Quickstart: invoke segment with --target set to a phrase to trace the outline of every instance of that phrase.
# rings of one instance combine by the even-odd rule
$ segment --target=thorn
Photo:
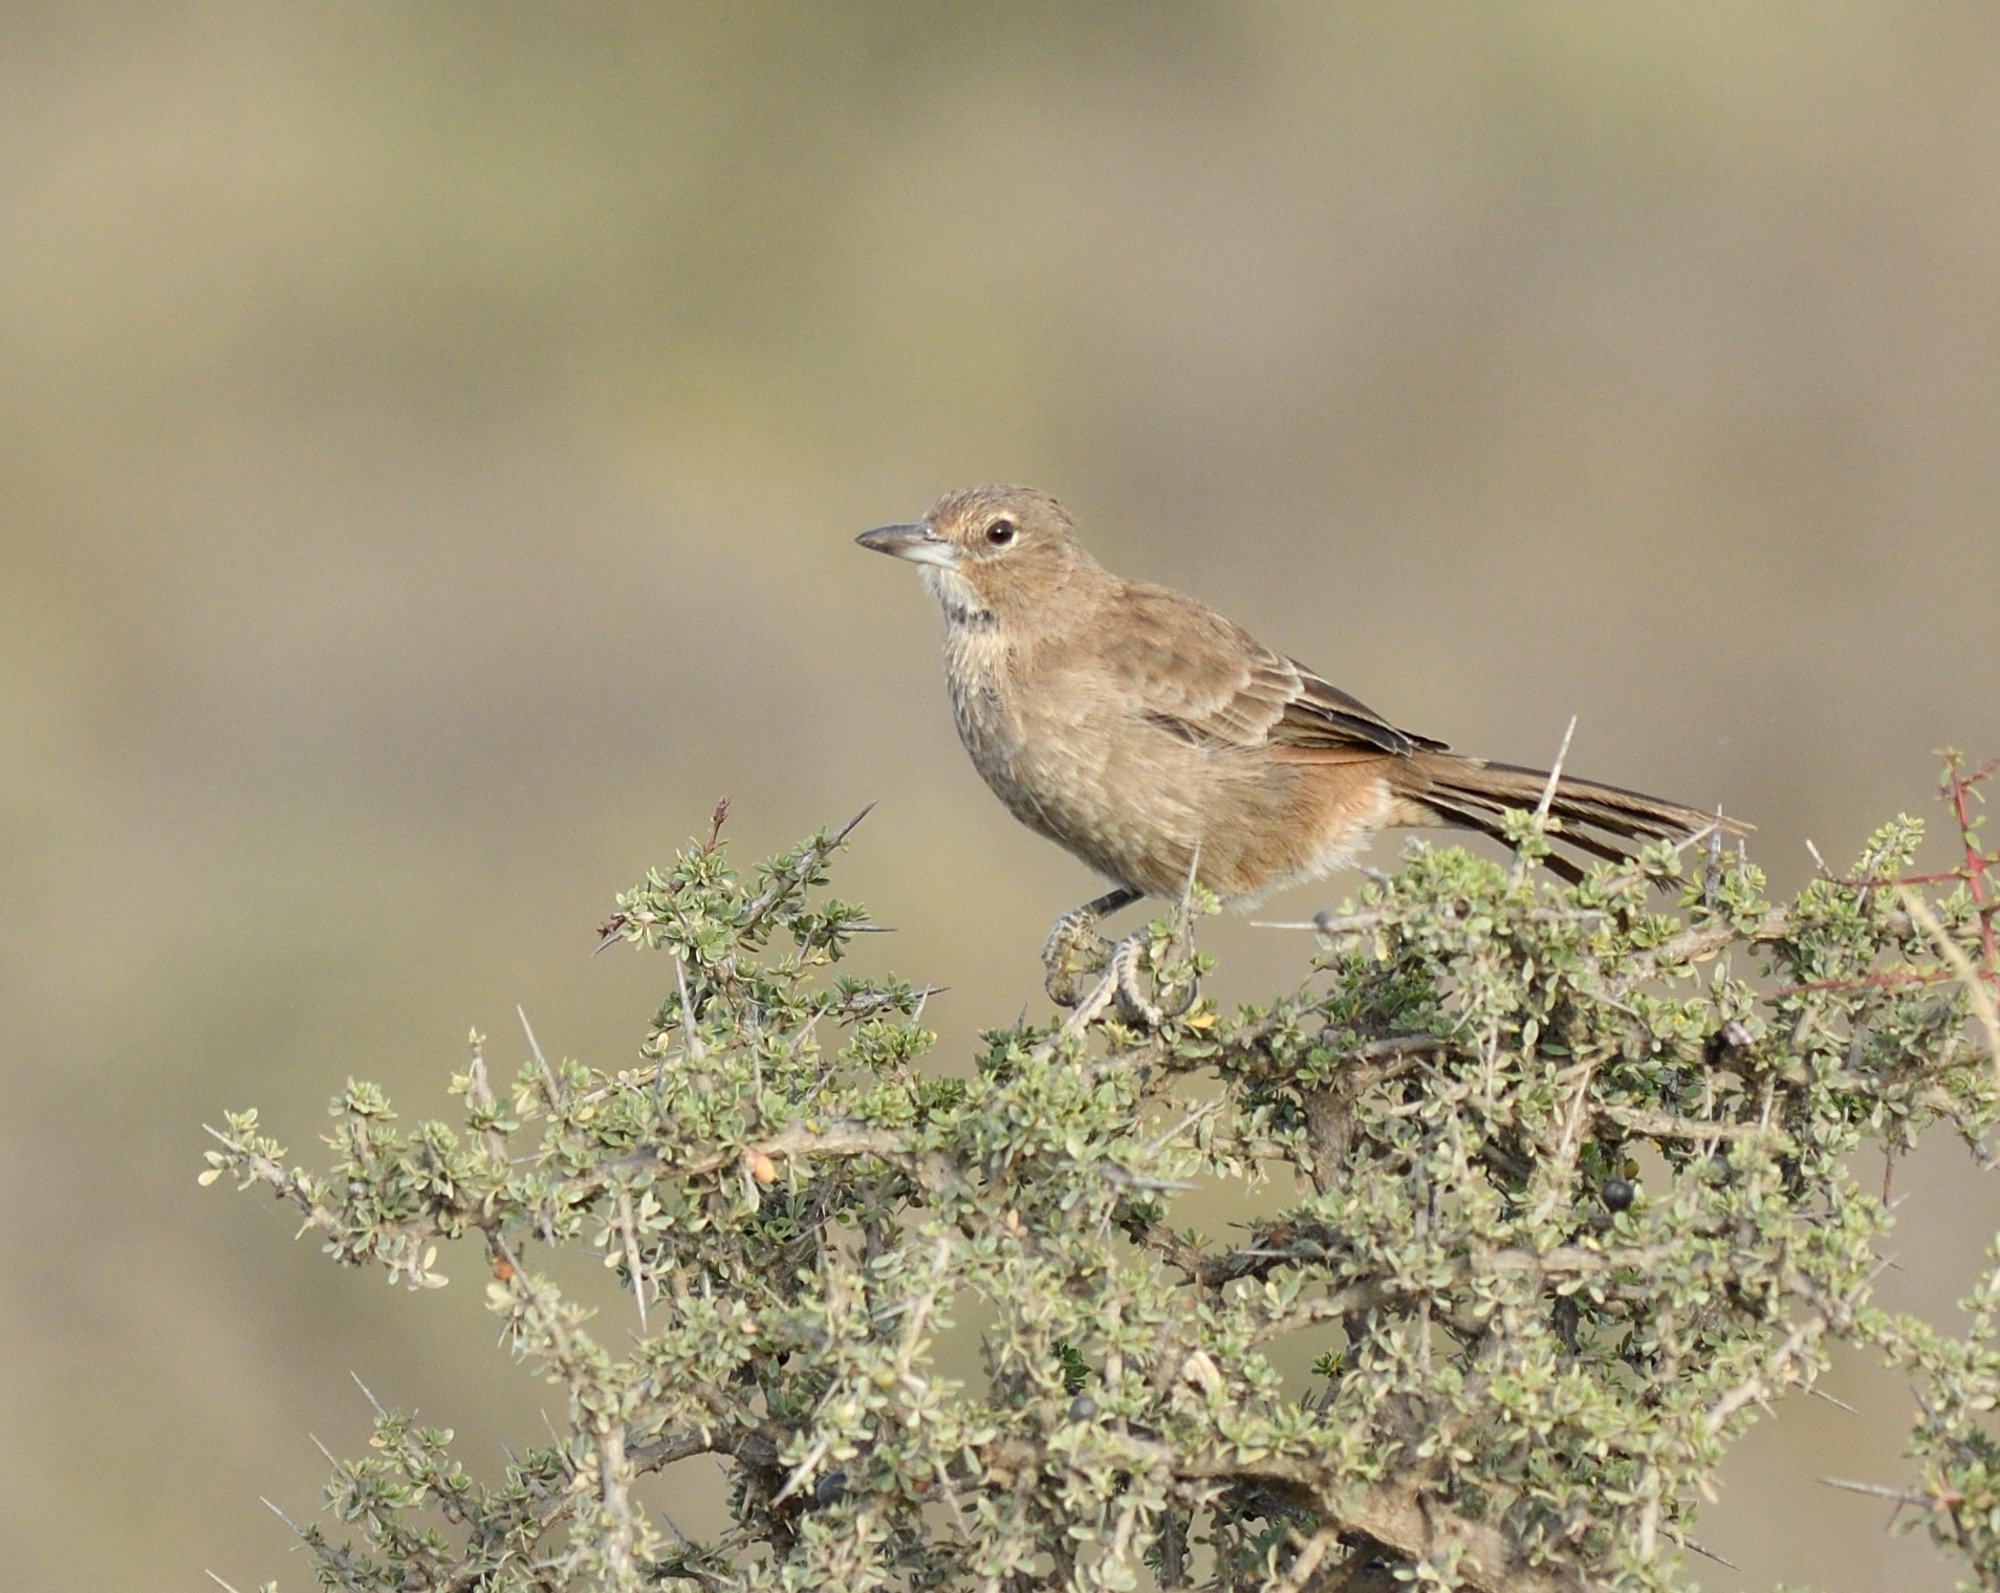
[[[878,804],[880,798],[868,802],[854,817],[849,820],[833,838],[832,844],[837,846],[845,842],[849,835],[865,820]]]
[[[1859,1414],[1856,1407],[1814,1386],[1808,1385],[1806,1389],[1808,1393],[1831,1404],[1851,1414]]]
[[[1578,721],[1578,716],[1573,714],[1568,723],[1540,799],[1535,810],[1535,818],[1538,823],[1546,821],[1559,783],[1562,771]]]
[[[1192,851],[1186,877],[1177,910],[1177,931],[1187,925],[1192,903],[1192,893],[1196,884],[1201,852],[1198,839]]]
[[[1891,1499],[1900,1503],[1917,1504],[1929,1508],[1935,1507],[1930,1496],[1916,1491],[1827,1476],[1822,1476],[1817,1479],[1821,1484],[1847,1491]]]
[[[207,1570],[206,1574],[219,1586],[224,1589],[226,1593],[238,1593],[238,1590],[212,1570]]]
[[[540,1412],[550,1438],[552,1449],[568,1476],[573,1480],[577,1474],[577,1466],[570,1454],[565,1440],[556,1430],[545,1409]]]
[[[1562,771],[1578,721],[1573,713],[1567,725],[1551,768],[1548,772],[1540,797],[1533,811],[1532,821],[1537,830],[1546,835],[1551,807],[1559,785]],[[1530,865],[1526,852],[1517,852],[1511,875],[1511,882],[1518,886],[1527,879]]]
[[[541,1050],[524,1008],[517,1004],[517,1012],[533,1056],[541,1071],[548,1092],[551,1108],[557,1104],[557,1082]]]
[[[273,1501],[267,1497],[262,1497],[261,1502],[282,1520],[295,1535],[303,1536],[304,1529],[279,1506]]]
[[[1669,843],[1677,856],[1682,854],[1690,847],[1708,842],[1712,836],[1720,833],[1719,826],[1714,820],[1685,835]]]
[[[338,1469],[340,1463],[323,1442],[318,1439],[316,1435],[309,1433],[309,1437],[326,1460]]]
[[[647,1282],[638,1247],[633,1206],[629,1189],[621,1186],[617,1198],[618,1210],[628,1271],[630,1276],[642,1334],[649,1333],[647,1306],[645,1297]]]
[[[1691,1537],[1675,1534],[1675,1540],[1682,1546],[1703,1557],[1734,1571],[1740,1572],[1741,1567],[1715,1551],[1710,1549]]]
[[[359,1377],[357,1373],[350,1371],[350,1376],[367,1399],[378,1418],[384,1418],[388,1415],[387,1411],[368,1387]]]

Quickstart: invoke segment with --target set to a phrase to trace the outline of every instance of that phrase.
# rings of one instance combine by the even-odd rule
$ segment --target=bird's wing
[[[1415,750],[1436,751],[1448,750],[1446,742],[1399,729],[1350,694],[1336,688],[1293,659],[1285,660],[1297,680],[1297,688],[1285,703],[1282,716],[1268,737],[1275,744],[1305,748],[1363,745],[1405,756]]]
[[[1379,714],[1294,661],[1267,648],[1237,626],[1202,605],[1169,590],[1131,583],[1121,595],[1119,622],[1102,627],[1102,654],[1123,686],[1144,706],[1145,717],[1197,744],[1287,747],[1306,757],[1362,752],[1405,756],[1415,750],[1442,750],[1445,744],[1399,730]]]

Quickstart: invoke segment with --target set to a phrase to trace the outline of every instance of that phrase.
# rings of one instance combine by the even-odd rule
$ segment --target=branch
[[[1996,1071],[1996,1079],[2000,1079],[2000,1012],[1992,991],[1963,949],[1947,934],[1929,905],[1916,893],[1907,889],[1899,889],[1898,893],[1910,914],[1965,988],[1971,1005],[1984,1030],[1990,1056]],[[1991,921],[1981,919],[1985,932],[1992,934]]]
[[[1315,1508],[1344,1534],[1362,1535],[1407,1560],[1426,1559],[1455,1546],[1467,1557],[1460,1567],[1468,1593],[1588,1593],[1590,1585],[1574,1567],[1529,1564],[1500,1529],[1462,1516],[1426,1493],[1423,1480],[1406,1475],[1377,1484],[1357,1496],[1325,1467],[1301,1456],[1271,1455],[1254,1458],[1212,1448],[1171,1464],[1174,1475],[1191,1479],[1247,1478],[1306,1493]]]
[[[1754,943],[1769,943],[1783,939],[1791,926],[1790,915],[1782,909],[1772,911],[1746,930],[1726,921],[1685,932],[1651,950],[1632,955],[1621,977],[1609,982],[1607,990],[1614,999],[1623,997],[1666,968],[1694,962],[1741,939]]]
[[[1676,1139],[1692,1141],[1770,1139],[1782,1148],[1792,1143],[1789,1135],[1764,1123],[1727,1122],[1665,1114],[1639,1108],[1607,1103],[1598,1107],[1595,1114],[1600,1124],[1622,1129],[1652,1139]]]
[[[1651,1246],[1603,1252],[1569,1245],[1540,1255],[1527,1250],[1513,1249],[1454,1258],[1446,1285],[1433,1280],[1420,1285],[1405,1285],[1392,1278],[1372,1279],[1303,1303],[1271,1319],[1251,1333],[1250,1343],[1262,1344],[1324,1321],[1336,1320],[1352,1311],[1365,1310],[1401,1301],[1435,1297],[1463,1285],[1482,1273],[1517,1273],[1546,1278],[1649,1270],[1676,1254],[1675,1247]]]
[[[791,866],[774,871],[767,888],[747,905],[734,927],[737,936],[746,936],[760,928],[766,916],[786,894],[806,883],[870,814],[877,803],[871,801],[835,833],[813,842],[803,849]]]

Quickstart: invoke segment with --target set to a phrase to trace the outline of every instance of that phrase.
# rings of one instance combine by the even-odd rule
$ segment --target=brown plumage
[[[1503,810],[1536,806],[1548,773],[1456,755],[1441,742],[1405,731],[1200,603],[1163,587],[1122,579],[1103,569],[1078,543],[1070,515],[1048,494],[1016,486],[983,486],[946,494],[920,523],[884,527],[861,536],[861,545],[916,562],[945,615],[947,679],[959,733],[978,770],[1015,816],[1125,888],[1114,895],[1179,893],[1190,876],[1235,905],[1349,864],[1372,834],[1389,826],[1444,825],[1500,836]],[[1643,840],[1686,837],[1714,820],[1693,807],[1565,776],[1551,799],[1562,841],[1596,857],[1616,859]],[[1567,879],[1581,875],[1575,861],[1553,856],[1547,865]]]

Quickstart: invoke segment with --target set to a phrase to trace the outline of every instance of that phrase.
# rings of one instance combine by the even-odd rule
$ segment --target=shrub
[[[432,1287],[439,1241],[474,1237],[490,1259],[489,1301],[515,1354],[568,1393],[568,1425],[482,1482],[453,1457],[449,1434],[382,1411],[370,1454],[336,1466],[326,1525],[299,1526],[327,1588],[1085,1588],[1356,1589],[1406,1584],[1507,1593],[1672,1588],[1726,1448],[1773,1398],[1812,1383],[1836,1341],[1872,1347],[1917,1380],[1916,1482],[1894,1492],[1984,1587],[2000,1587],[2000,1457],[1981,1420],[2000,1398],[2000,1271],[1980,1283],[1964,1340],[1870,1304],[1888,1210],[1853,1172],[1862,1147],[1897,1155],[1934,1124],[1955,1131],[1983,1163],[1994,1118],[1993,915],[1970,774],[1946,770],[1966,861],[1948,876],[1908,876],[1923,827],[1906,816],[1878,831],[1853,869],[1774,906],[1741,849],[1663,846],[1559,888],[1524,867],[1548,842],[1530,815],[1515,824],[1522,866],[1428,846],[1318,927],[1318,954],[1303,989],[1228,1016],[1203,997],[1151,1029],[1094,1000],[1064,1020],[988,1031],[969,1079],[926,1070],[921,988],[836,971],[866,915],[824,891],[843,832],[823,833],[744,878],[715,831],[620,899],[607,936],[667,952],[666,996],[632,1067],[608,1072],[536,1055],[497,1092],[478,1046],[454,1085],[465,1121],[402,1130],[379,1089],[352,1083],[336,1098],[331,1171],[291,1168],[250,1111],[230,1115],[204,1177],[277,1191],[338,1260]],[[708,1453],[729,1470],[731,1528],[695,1543],[634,1494],[639,1476]],[[636,1297],[634,1316],[605,1333],[536,1266],[540,1251],[594,1247]],[[1206,969],[1175,914],[1151,927],[1150,976],[1183,989]],[[1201,1184],[1205,1211],[1264,1210],[1229,1243],[1174,1226],[1175,1205]]]

